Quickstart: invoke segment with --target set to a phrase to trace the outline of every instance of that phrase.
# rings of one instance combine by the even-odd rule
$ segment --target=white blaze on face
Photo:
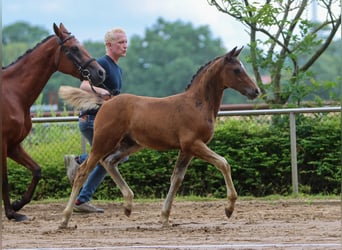
[[[243,63],[240,61],[240,64],[242,68],[246,71],[246,69]]]

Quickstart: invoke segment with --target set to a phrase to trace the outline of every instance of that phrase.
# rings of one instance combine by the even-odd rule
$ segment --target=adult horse
[[[161,212],[161,220],[164,225],[168,225],[171,208],[174,197],[183,180],[186,170],[193,157],[197,157],[217,167],[222,173],[226,183],[228,203],[225,209],[226,216],[229,218],[233,212],[237,195],[232,180],[230,167],[226,160],[208,148],[206,144],[211,140],[214,134],[214,125],[221,102],[224,89],[232,88],[251,99],[256,98],[259,94],[259,89],[247,74],[242,64],[237,58],[242,49],[235,48],[226,54],[212,60],[198,70],[185,92],[163,98],[142,97],[129,94],[119,95],[103,103],[95,119],[93,144],[87,160],[82,164],[77,172],[68,204],[63,212],[63,220],[60,227],[65,228],[68,224],[76,197],[87,177],[99,160],[109,173],[121,191],[125,199],[124,207],[126,216],[130,215],[132,208],[133,193],[119,173],[117,165],[125,157],[144,148],[149,148],[157,150],[164,150],[179,149],[179,155],[171,179],[171,184]],[[59,95],[70,104],[81,108],[88,104],[99,105],[98,100],[95,96],[91,98],[81,91],[74,88],[62,88]]]
[[[13,219],[17,221],[22,221],[28,218],[24,215],[17,213],[22,207],[31,201],[35,189],[41,176],[41,168],[25,151],[21,145],[21,143],[27,135],[31,129],[32,125],[30,114],[30,108],[40,93],[50,77],[54,72],[59,71],[73,76],[80,79],[87,79],[95,84],[99,84],[104,81],[105,72],[101,66],[92,58],[86,50],[73,35],[71,35],[62,23],[59,28],[55,23],[53,26],[55,34],[47,37],[33,49],[28,51],[14,62],[6,67],[2,67],[2,86],[1,105],[2,127],[2,198],[4,202],[5,212],[8,219]],[[11,205],[9,193],[7,170],[7,156],[27,168],[32,172],[32,180],[27,190],[20,200],[14,201]]]

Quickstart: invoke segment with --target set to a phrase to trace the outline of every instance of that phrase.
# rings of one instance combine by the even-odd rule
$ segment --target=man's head
[[[126,53],[128,45],[127,36],[125,32],[122,28],[114,28],[106,33],[105,36],[106,53],[116,61],[121,57],[127,56],[126,55]]]

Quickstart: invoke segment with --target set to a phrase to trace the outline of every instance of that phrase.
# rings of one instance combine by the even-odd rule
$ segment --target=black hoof
[[[125,208],[124,211],[125,215],[128,217],[130,217],[132,211],[129,209]]]
[[[233,213],[234,212],[226,208],[225,209],[225,213],[228,218],[230,218]]]
[[[27,221],[28,219],[29,218],[25,215],[13,212],[11,215],[7,216],[9,220],[13,220],[17,222]]]
[[[28,219],[29,218],[25,215],[19,214],[16,215],[18,215],[15,220],[15,221],[19,222],[23,221],[27,221]]]

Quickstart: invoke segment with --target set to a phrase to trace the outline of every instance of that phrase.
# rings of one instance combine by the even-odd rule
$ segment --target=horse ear
[[[239,57],[238,56],[242,50],[243,49],[243,45],[241,48],[237,50],[237,47],[234,47],[231,51],[226,54],[225,59],[227,61],[231,60],[233,58]]]
[[[234,56],[235,58],[235,55],[237,47],[234,47],[231,51],[226,54],[225,59],[226,61],[230,61]]]
[[[66,31],[67,33],[67,30],[63,24],[64,23],[60,23],[60,29]]]
[[[54,22],[53,27],[54,31],[57,36],[59,36],[61,32],[60,31],[60,30],[56,24]]]
[[[240,53],[244,47],[243,45],[241,48],[235,51],[234,56],[235,57],[237,57]]]

